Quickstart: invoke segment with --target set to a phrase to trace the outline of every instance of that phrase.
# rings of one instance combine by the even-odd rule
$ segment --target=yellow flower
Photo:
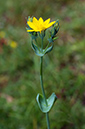
[[[5,37],[5,32],[4,31],[0,31],[0,37],[3,38]]]
[[[46,20],[45,21],[40,17],[38,21],[35,17],[33,17],[33,21],[31,22],[32,21],[27,21],[27,23],[31,29],[28,29],[27,32],[31,32],[35,31],[36,32],[40,32],[41,34],[41,31],[45,30],[53,25],[56,21],[50,22],[50,18],[49,18]]]
[[[17,47],[17,43],[15,41],[11,41],[10,45],[12,48],[16,48]]]

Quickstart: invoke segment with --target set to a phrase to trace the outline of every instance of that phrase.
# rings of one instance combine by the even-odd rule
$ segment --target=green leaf
[[[53,43],[52,46],[48,47],[45,52],[45,54],[51,51],[52,51],[53,47]]]
[[[32,47],[36,54],[36,55],[41,56],[45,55],[44,54],[44,52],[41,52],[36,45],[32,42]]]
[[[51,51],[52,51],[53,47],[53,42],[51,46],[46,48],[42,50],[40,50],[42,49],[37,46],[32,42],[32,47],[36,54],[36,55],[41,56],[45,56],[43,55]]]
[[[55,37],[54,36],[53,41],[59,38],[60,37]]]
[[[50,111],[53,106],[53,105],[55,102],[57,98],[58,97],[54,94],[56,93],[52,93],[52,94],[47,100],[47,105],[46,105],[44,97],[40,94],[37,95],[36,99],[38,103],[38,105],[40,109],[43,113],[46,113]]]
[[[49,43],[53,43],[53,41],[52,36],[48,39]]]

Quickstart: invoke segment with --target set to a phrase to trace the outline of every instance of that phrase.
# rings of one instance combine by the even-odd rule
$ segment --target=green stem
[[[41,57],[40,64],[40,79],[42,91],[46,105],[47,105],[47,103],[45,93],[43,85],[43,57]]]
[[[40,64],[40,79],[42,91],[46,105],[48,105],[46,99],[45,93],[43,85],[43,57],[41,57]],[[50,126],[48,113],[46,113],[47,125],[48,129],[50,129]]]
[[[49,114],[47,112],[46,115],[47,125],[48,129],[50,129],[50,125],[49,118]]]

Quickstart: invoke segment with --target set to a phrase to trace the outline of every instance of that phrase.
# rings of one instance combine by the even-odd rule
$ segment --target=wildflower
[[[46,20],[45,21],[40,17],[38,21],[34,16],[32,21],[28,19],[27,24],[30,28],[31,29],[27,29],[27,32],[40,32],[41,34],[41,31],[45,30],[53,25],[56,21],[50,22],[50,18],[49,18]]]
[[[17,46],[17,42],[13,41],[11,41],[10,45],[12,48],[16,48]]]
[[[0,31],[0,37],[3,38],[5,37],[5,32],[4,31]]]

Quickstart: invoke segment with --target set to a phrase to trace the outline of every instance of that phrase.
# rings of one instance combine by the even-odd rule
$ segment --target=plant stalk
[[[40,57],[40,79],[41,87],[44,98],[46,105],[48,105],[47,102],[44,89],[43,84],[43,57]],[[50,125],[48,113],[46,113],[46,115],[47,125],[48,129],[50,129]]]

